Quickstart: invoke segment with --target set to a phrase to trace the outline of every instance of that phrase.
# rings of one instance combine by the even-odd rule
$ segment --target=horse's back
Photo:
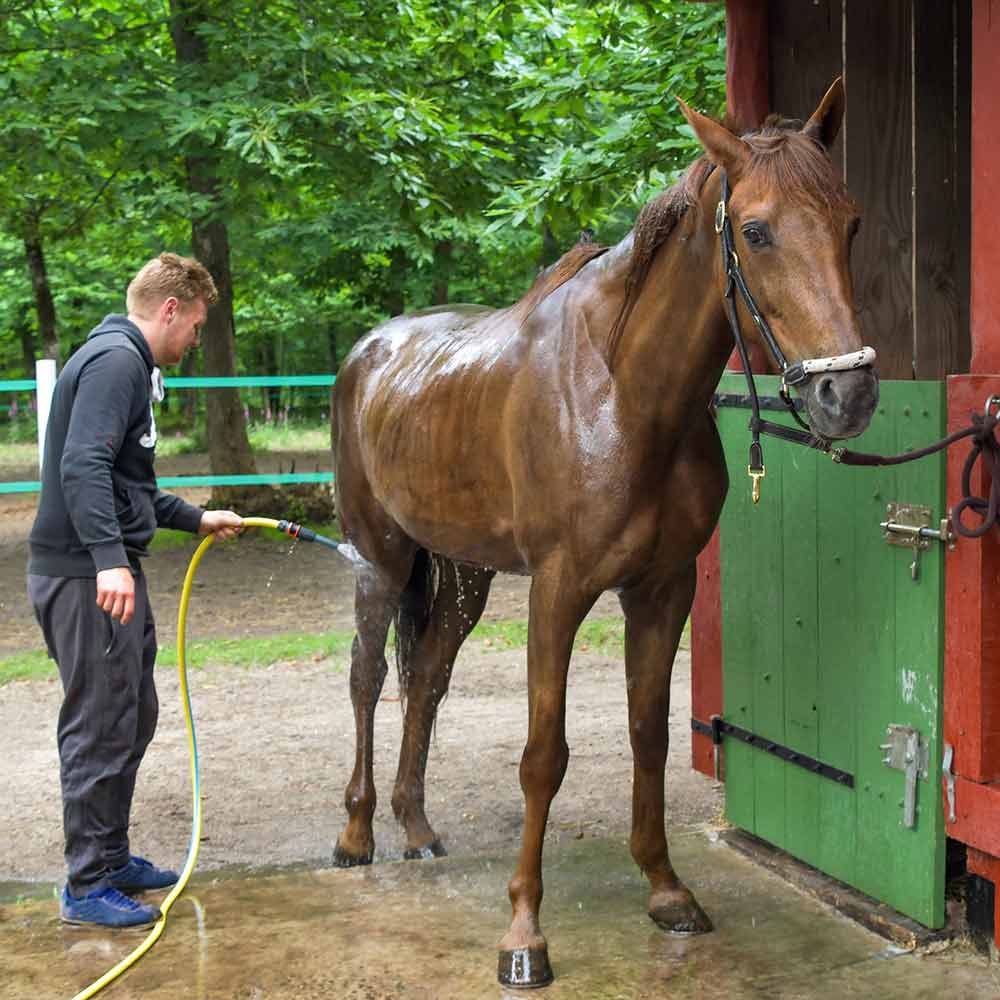
[[[485,530],[490,535],[509,504],[510,483],[500,452],[499,427],[517,356],[517,328],[505,322],[505,312],[471,305],[434,308],[398,317],[380,325],[360,340],[339,370],[336,391],[336,456],[338,500],[349,534],[353,525],[363,533],[364,522],[389,517],[410,537],[437,551],[473,554],[447,537],[456,532],[467,539]],[[481,523],[488,510],[493,530]]]

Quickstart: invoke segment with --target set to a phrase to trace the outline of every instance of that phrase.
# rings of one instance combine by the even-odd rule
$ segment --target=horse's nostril
[[[823,408],[828,411],[835,411],[839,409],[839,398],[834,387],[835,383],[833,377],[829,375],[825,375],[819,381],[816,390],[816,396],[818,401]]]

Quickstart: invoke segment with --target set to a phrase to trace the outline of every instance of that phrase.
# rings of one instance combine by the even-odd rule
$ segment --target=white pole
[[[44,455],[44,444],[47,424],[56,376],[56,362],[51,359],[41,359],[36,361],[35,369],[36,373],[36,404],[38,443],[38,464],[40,474]]]

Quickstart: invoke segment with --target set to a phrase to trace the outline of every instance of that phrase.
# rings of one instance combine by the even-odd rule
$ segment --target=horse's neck
[[[656,253],[611,362],[617,394],[638,421],[652,425],[658,433],[669,432],[677,422],[689,422],[693,413],[705,411],[733,346],[718,285],[718,244],[712,221],[711,198],[703,193],[700,212],[691,209]]]

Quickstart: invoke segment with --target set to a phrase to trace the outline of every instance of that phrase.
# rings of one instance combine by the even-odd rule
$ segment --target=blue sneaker
[[[65,923],[77,925],[94,925],[112,928],[124,928],[148,926],[160,919],[161,913],[157,907],[143,904],[110,887],[92,892],[80,898],[71,896],[67,886],[63,888],[60,909],[60,918]]]
[[[145,891],[153,891],[173,886],[178,880],[178,874],[171,870],[158,868],[150,862],[138,856],[131,856],[129,862],[120,868],[109,872],[106,877],[111,886],[124,893],[137,893]]]

